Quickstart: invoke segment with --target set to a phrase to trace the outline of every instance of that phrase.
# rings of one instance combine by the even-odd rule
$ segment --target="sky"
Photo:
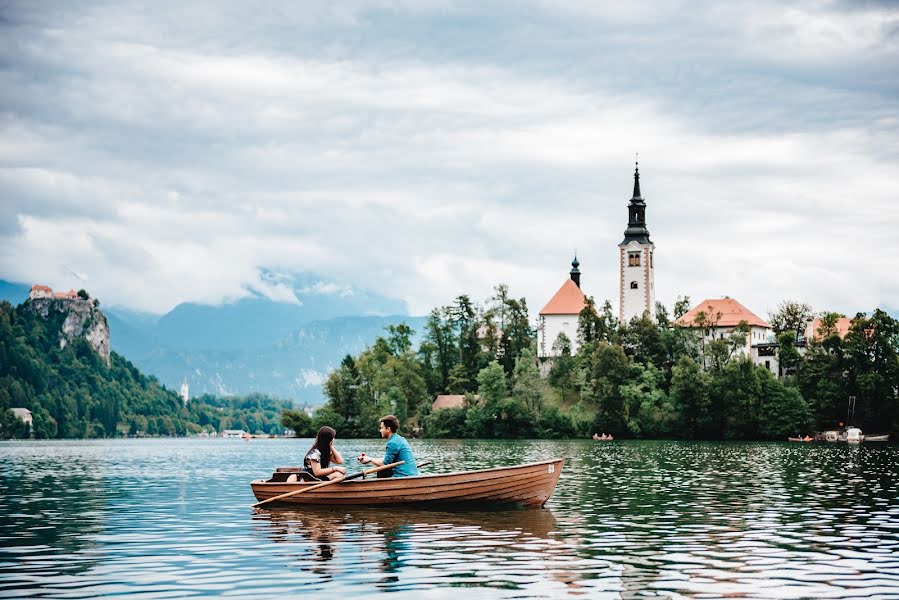
[[[576,251],[586,294],[618,303],[617,263],[638,154],[648,227],[655,246],[655,296],[669,308],[680,295],[694,300],[732,296],[763,317],[788,298],[852,315],[878,306],[899,307],[899,4],[887,2],[676,2],[397,2],[116,2],[3,2],[0,6],[0,279],[86,289],[103,303],[162,314],[182,302],[227,303],[253,291],[294,302],[293,293],[272,274],[315,273],[339,290],[351,286],[406,300],[411,314],[423,314],[463,293],[483,302],[502,281],[514,297],[526,297],[533,318],[564,281]]]

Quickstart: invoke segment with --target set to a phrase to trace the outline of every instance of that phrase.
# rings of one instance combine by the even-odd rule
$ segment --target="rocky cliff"
[[[106,317],[90,298],[74,297],[76,298],[34,298],[27,300],[24,306],[52,324],[56,323],[59,327],[59,342],[61,349],[78,337],[84,338],[103,360],[109,365],[110,361],[110,350],[109,329]]]

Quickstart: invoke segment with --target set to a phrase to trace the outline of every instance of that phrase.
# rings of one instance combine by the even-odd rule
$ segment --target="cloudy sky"
[[[735,297],[762,316],[785,297],[848,313],[899,303],[899,6],[886,2],[628,2],[302,2],[268,3],[116,2],[3,2],[0,9],[0,279],[87,289],[104,303],[163,313],[182,301],[220,303],[257,289],[283,300],[286,292],[263,274],[305,272],[403,299],[417,315],[464,292],[483,300],[500,281],[528,300],[534,316],[564,280],[576,249],[586,291],[600,300],[617,298],[617,245],[623,237],[637,152],[650,232],[656,245],[657,299]]]

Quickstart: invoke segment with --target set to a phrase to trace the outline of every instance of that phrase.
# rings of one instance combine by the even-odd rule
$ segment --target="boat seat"
[[[297,475],[298,481],[324,481],[324,479],[317,478],[310,473],[304,471],[302,467],[277,467],[271,478],[268,482],[273,483],[286,482],[290,475]]]

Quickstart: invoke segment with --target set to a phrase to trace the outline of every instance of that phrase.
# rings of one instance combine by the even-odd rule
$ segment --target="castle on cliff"
[[[61,299],[74,299],[77,297],[77,293],[72,289],[67,292],[54,292],[51,287],[38,284],[33,285],[29,294],[29,299],[33,300],[46,298]]]

